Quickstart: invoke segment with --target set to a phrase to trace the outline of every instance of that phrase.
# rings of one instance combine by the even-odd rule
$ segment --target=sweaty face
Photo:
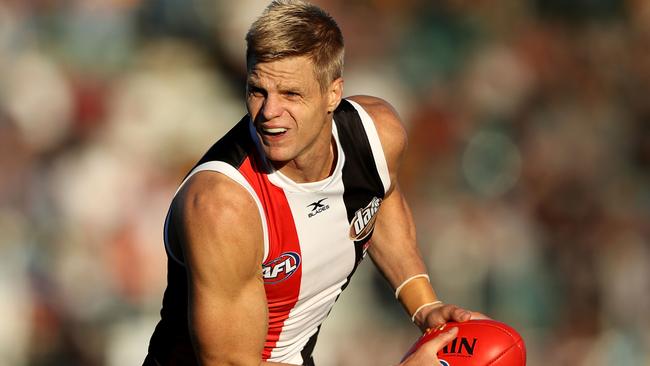
[[[321,92],[320,86],[315,76],[312,62],[306,57],[293,57],[254,65],[247,75],[247,108],[268,159],[283,166],[287,163],[316,159],[323,154],[329,154],[329,147],[331,136],[331,118],[328,114],[329,94]]]

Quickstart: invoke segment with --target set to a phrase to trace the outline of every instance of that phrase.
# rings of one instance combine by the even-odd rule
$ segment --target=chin
[[[273,162],[280,163],[285,163],[290,161],[294,159],[295,157],[291,152],[280,149],[271,149],[265,148],[264,151],[267,159]]]

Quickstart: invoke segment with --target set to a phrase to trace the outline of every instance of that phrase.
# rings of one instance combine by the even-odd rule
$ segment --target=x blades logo
[[[308,205],[307,204],[307,208],[311,207],[312,208],[310,212],[308,213],[308,217],[311,218],[320,213],[330,208],[330,206],[326,204],[321,203],[327,199],[328,198],[324,198],[319,200]]]

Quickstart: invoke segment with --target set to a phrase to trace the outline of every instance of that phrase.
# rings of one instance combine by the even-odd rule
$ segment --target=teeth
[[[282,133],[287,131],[287,129],[285,128],[263,128],[264,132],[274,134]]]

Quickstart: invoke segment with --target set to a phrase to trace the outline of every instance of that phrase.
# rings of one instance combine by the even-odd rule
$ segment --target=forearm
[[[416,242],[416,233],[410,209],[397,186],[395,189],[382,203],[373,235],[372,244],[369,248],[369,253],[373,261],[394,290],[404,281],[412,276],[427,272],[422,256]]]
[[[375,264],[390,284],[398,299],[402,304],[408,314],[417,325],[423,328],[423,323],[419,313],[424,313],[425,307],[438,304],[438,298],[430,284],[425,265],[416,242],[416,235],[411,212],[398,187],[384,200],[378,216],[375,231],[373,235],[373,243],[370,247],[369,252]]]
[[[385,102],[369,97],[356,97],[352,99],[362,104],[371,116],[377,129],[390,175],[391,186],[384,199],[378,212],[371,244],[368,251],[380,271],[395,290],[402,284],[407,283],[403,288],[406,292],[398,297],[416,324],[422,329],[441,324],[450,319],[461,321],[468,318],[467,312],[452,305],[444,305],[440,303],[428,280],[422,277],[409,281],[413,276],[427,273],[426,267],[416,243],[416,234],[411,212],[401,193],[398,182],[398,174],[407,144],[406,132],[397,113]],[[407,296],[411,301],[404,301]],[[412,294],[417,295],[413,299]]]
[[[411,247],[407,244],[396,245],[388,250],[379,250],[371,251],[369,248],[369,252],[373,261],[394,290],[406,280],[418,274],[426,274],[427,270],[417,248]],[[399,257],[399,261],[395,260]]]

